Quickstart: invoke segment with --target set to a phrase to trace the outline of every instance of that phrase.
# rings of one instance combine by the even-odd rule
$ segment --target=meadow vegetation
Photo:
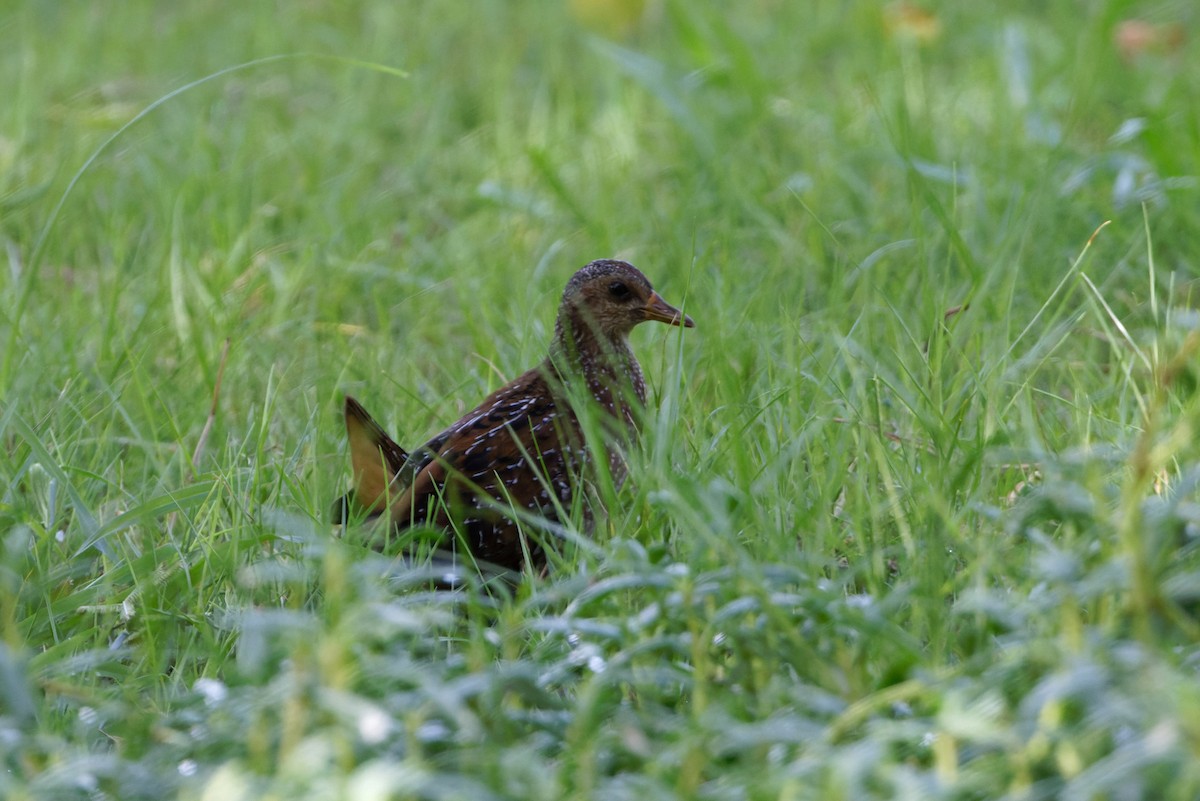
[[[1200,319],[1200,63],[1197,8],[1182,2],[923,4],[576,0],[569,2],[17,3],[0,11],[0,796],[10,799],[1076,799],[1200,798]],[[332,528],[327,508],[348,482],[340,399],[354,393],[405,446],[414,446],[544,355],[559,294],[573,270],[596,257],[628,258],[697,321],[693,331],[644,326],[633,336],[650,384],[651,412],[627,483],[590,541],[564,547],[557,568],[509,593],[431,591],[422,574]]]

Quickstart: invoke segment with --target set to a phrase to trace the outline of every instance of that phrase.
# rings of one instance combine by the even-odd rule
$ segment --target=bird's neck
[[[625,334],[605,335],[577,314],[560,314],[556,327],[554,340],[551,346],[549,360],[556,371],[566,380],[583,378],[591,395],[603,406],[615,411],[617,407],[626,407],[625,399],[617,397],[632,390],[638,402],[645,403],[644,377]]]

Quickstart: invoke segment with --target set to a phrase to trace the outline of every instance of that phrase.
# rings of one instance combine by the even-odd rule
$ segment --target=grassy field
[[[1200,793],[1200,68],[1193,2],[1041,2],[988,6],[606,0],[530,3],[17,3],[0,11],[0,798],[13,799],[943,799],[1196,800]],[[544,355],[564,281],[589,259],[614,256],[631,260],[698,322],[695,330],[639,328],[633,342],[649,378],[652,412],[628,482],[589,545],[565,549],[558,569],[506,596],[428,591],[418,575],[330,526],[327,509],[349,479],[339,404],[356,394],[406,446],[414,446]]]

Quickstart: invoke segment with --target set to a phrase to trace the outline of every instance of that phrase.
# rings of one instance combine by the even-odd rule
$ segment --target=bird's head
[[[634,327],[643,321],[654,320],[677,326],[694,327],[692,319],[662,299],[653,289],[647,278],[636,268],[627,262],[615,260],[600,260],[592,262],[574,274],[566,286],[559,313],[558,328],[561,335],[564,322],[575,328],[583,326],[602,339],[614,342],[623,340]]]

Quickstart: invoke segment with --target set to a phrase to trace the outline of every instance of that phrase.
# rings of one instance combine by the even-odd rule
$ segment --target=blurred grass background
[[[381,798],[1194,799],[1200,796],[1200,524],[1195,282],[1200,254],[1197,10],[1185,2],[922,4],[576,0],[566,3],[83,4],[21,0],[0,10],[0,289],[0,794],[7,798]],[[695,331],[635,334],[656,411],[631,481],[590,549],[509,599],[432,593],[349,535],[333,538],[324,512],[347,481],[339,406],[349,390],[411,447],[543,356],[564,281],[587,260],[627,257],[698,321]],[[212,432],[202,436],[229,341]]]

